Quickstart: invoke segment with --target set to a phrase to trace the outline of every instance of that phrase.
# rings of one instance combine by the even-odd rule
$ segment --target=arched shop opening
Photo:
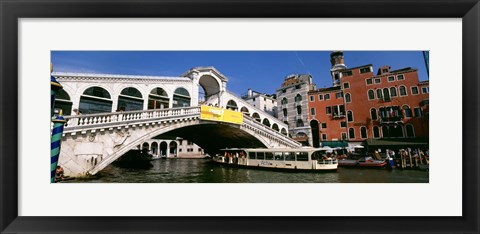
[[[54,110],[62,110],[62,114],[65,115],[71,115],[72,107],[72,103],[70,97],[67,92],[66,92],[62,89],[56,93],[55,97]]]
[[[168,95],[164,89],[160,88],[154,88],[150,93],[148,99],[148,109],[158,109],[169,108],[169,99]]]
[[[169,150],[170,156],[175,156],[173,157],[177,156],[177,143],[175,141],[171,141],[169,145]]]
[[[110,93],[106,90],[100,87],[90,87],[84,91],[80,98],[79,111],[83,114],[88,114],[101,113],[112,112],[112,102]]]
[[[124,88],[119,96],[118,101],[117,110],[126,111],[142,110],[144,101],[142,96],[140,92],[136,88],[130,87],[126,88]]]
[[[233,100],[229,100],[227,103],[227,104],[226,108],[229,109],[236,111],[238,110],[238,108],[237,103]]]
[[[167,146],[168,146],[166,142],[164,141],[163,140],[160,144],[160,156],[166,156],[167,154]]]
[[[153,142],[151,145],[151,152],[153,155],[157,155],[158,153],[158,144],[157,142]]]
[[[190,105],[190,101],[191,99],[188,91],[184,88],[177,88],[174,93],[173,98],[173,107],[189,107]]]

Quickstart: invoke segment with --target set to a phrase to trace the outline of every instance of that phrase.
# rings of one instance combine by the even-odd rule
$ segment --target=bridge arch
[[[252,119],[253,117],[257,122],[261,122],[261,120],[260,115],[256,112],[255,111],[252,115]]]
[[[275,122],[272,126],[272,129],[278,132],[279,130],[280,132],[280,130],[277,124]]]
[[[250,115],[249,110],[247,107],[243,106],[244,107],[241,107],[240,111],[244,114],[249,116]]]
[[[206,100],[211,96],[218,94],[220,92],[221,84],[220,86],[221,82],[216,78],[210,75],[202,75],[199,79],[199,85],[202,87],[205,92],[205,100]]]
[[[270,127],[271,126],[269,121],[268,118],[264,118],[262,122],[262,124],[268,127]]]

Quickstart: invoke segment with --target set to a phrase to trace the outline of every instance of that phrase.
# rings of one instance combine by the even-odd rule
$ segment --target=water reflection
[[[75,183],[81,183],[85,182],[94,183],[429,183],[429,173],[425,171],[413,170],[397,170],[375,169],[349,168],[341,168],[336,172],[326,172],[322,173],[314,172],[292,172],[239,168],[231,167],[224,165],[219,165],[211,163],[208,159],[164,159],[160,160],[152,161],[153,167],[145,170],[137,169],[126,169],[111,165],[107,167],[95,176],[87,179],[68,181]]]

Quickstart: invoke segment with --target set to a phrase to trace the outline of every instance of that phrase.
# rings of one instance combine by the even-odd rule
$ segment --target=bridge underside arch
[[[160,135],[159,138],[163,135],[168,136],[180,137],[193,142],[205,150],[205,152],[212,156],[213,156],[217,153],[219,149],[230,148],[267,148],[267,146],[254,136],[238,128],[238,127],[227,124],[210,123],[212,124],[207,124],[193,125],[175,129]]]

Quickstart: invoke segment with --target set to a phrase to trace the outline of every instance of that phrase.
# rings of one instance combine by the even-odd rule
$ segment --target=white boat
[[[275,169],[298,170],[325,171],[333,171],[337,170],[338,164],[337,160],[326,156],[330,149],[322,148],[308,148],[278,148],[264,149],[242,148],[224,149],[220,150],[220,153],[213,157],[212,160],[217,163],[225,164],[248,167],[265,168]]]

